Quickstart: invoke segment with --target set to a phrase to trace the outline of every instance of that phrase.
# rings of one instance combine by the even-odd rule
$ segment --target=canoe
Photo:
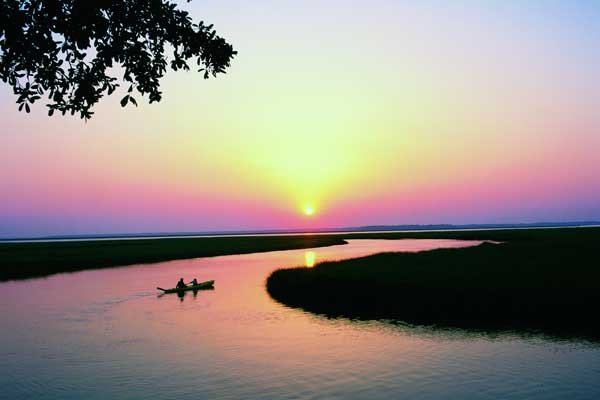
[[[162,291],[165,293],[175,293],[193,290],[209,289],[214,287],[214,280],[203,282],[202,282],[196,285],[188,286],[184,288],[177,288],[165,289],[158,287],[157,288],[157,289]]]

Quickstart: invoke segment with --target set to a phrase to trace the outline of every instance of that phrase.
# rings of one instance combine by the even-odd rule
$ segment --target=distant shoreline
[[[324,235],[396,232],[400,233],[421,232],[466,231],[530,229],[600,227],[600,221],[571,221],[569,222],[544,222],[509,224],[439,224],[417,225],[371,225],[367,226],[308,230],[275,230],[204,232],[167,232],[145,233],[101,234],[66,235],[41,236],[37,237],[14,237],[0,238],[0,243],[26,243],[49,242],[86,241],[160,239],[183,238],[243,237],[266,236]]]

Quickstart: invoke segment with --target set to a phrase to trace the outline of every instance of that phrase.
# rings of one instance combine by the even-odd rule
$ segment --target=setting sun
[[[303,213],[307,216],[311,216],[313,215],[315,211],[313,207],[311,206],[306,206],[305,208],[304,206]]]

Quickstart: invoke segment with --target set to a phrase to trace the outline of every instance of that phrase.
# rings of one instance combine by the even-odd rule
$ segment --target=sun
[[[311,206],[305,206],[303,210],[303,213],[307,216],[312,216],[315,212],[314,208]]]

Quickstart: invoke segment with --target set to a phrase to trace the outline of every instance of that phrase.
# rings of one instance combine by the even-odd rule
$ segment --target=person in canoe
[[[198,283],[197,278],[194,278],[190,283],[191,286],[195,286],[199,284]]]
[[[180,278],[180,279],[177,284],[176,287],[178,289],[186,288],[186,285],[183,279],[184,278]]]

